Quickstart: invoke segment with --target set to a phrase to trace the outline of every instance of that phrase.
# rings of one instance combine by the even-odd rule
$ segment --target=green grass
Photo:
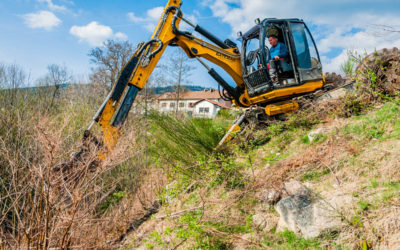
[[[399,138],[400,134],[400,115],[399,108],[400,104],[399,100],[393,100],[383,105],[380,109],[353,119],[355,122],[348,125],[342,129],[344,134],[355,135],[365,141],[373,139],[384,140],[395,138]]]
[[[277,233],[277,238],[271,239],[270,237],[266,236],[262,242],[262,243],[267,246],[276,249],[322,249],[318,238],[310,239],[306,239],[302,237],[298,236],[294,233],[288,230],[279,233]]]
[[[400,184],[399,182],[395,182],[389,181],[390,182],[383,183],[383,185],[385,188],[385,189],[382,193],[382,198],[381,198],[383,202],[387,202],[391,200],[395,197],[399,197],[400,195]]]
[[[371,187],[375,189],[376,188],[379,186],[379,182],[375,179],[374,179],[370,181]]]
[[[149,142],[148,141],[149,150],[153,158],[162,159],[167,163],[181,164],[189,166],[196,163],[199,156],[203,156],[211,154],[213,150],[218,143],[220,138],[225,134],[226,127],[220,119],[218,122],[210,119],[201,119],[177,118],[172,115],[161,115],[154,112],[149,116],[151,129],[150,127],[151,138]]]
[[[301,177],[301,180],[304,181],[318,181],[321,177],[326,175],[330,173],[330,170],[326,168],[325,168],[321,170],[310,169],[305,172]]]

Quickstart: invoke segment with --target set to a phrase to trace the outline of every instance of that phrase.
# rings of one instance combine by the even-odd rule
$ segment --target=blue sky
[[[149,38],[163,8],[167,1],[119,0],[0,0],[0,62],[21,64],[31,75],[32,82],[46,73],[46,66],[53,63],[64,64],[79,78],[89,75],[91,66],[87,55],[91,48],[98,46],[106,39],[128,40],[135,45],[139,42]],[[282,0],[278,1],[252,0],[185,0],[182,8],[186,17],[205,27],[223,39],[228,38],[235,39],[237,31],[245,31],[253,25],[256,17],[295,17],[304,19],[311,28],[321,54],[325,71],[337,71],[341,62],[345,59],[347,49],[368,52],[385,47],[400,47],[400,32],[390,32],[381,25],[388,25],[395,30],[400,31],[400,0],[383,0],[379,1],[361,0],[352,1],[336,0],[313,1],[309,0]],[[191,82],[198,85],[215,86],[213,81],[202,68],[198,67]]]

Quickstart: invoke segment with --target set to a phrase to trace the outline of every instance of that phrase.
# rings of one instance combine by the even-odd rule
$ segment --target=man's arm
[[[280,43],[280,48],[279,55],[278,53],[279,58],[287,57],[288,55],[287,48],[285,44],[281,42]]]

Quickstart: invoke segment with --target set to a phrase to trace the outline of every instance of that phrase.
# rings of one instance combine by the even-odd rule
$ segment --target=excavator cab
[[[241,54],[243,77],[249,97],[255,97],[274,90],[287,88],[302,85],[308,82],[320,81],[323,79],[322,66],[315,42],[309,30],[304,22],[299,19],[277,19],[267,18],[262,21],[256,20],[257,25],[241,36],[242,40],[242,54]],[[271,46],[268,41],[268,35],[270,30],[274,30],[276,36],[280,42],[284,43],[287,49],[288,53],[287,57],[282,58],[276,63],[277,67],[278,83],[273,85],[269,72],[269,62],[271,58],[269,50]]]

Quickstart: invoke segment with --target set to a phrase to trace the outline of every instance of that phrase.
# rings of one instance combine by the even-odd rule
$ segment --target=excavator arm
[[[78,161],[87,163],[90,145],[94,145],[100,149],[97,159],[89,165],[95,165],[106,158],[116,145],[121,132],[121,128],[125,121],[137,95],[144,87],[163,54],[167,46],[178,46],[185,52],[188,57],[197,59],[224,90],[222,96],[234,100],[236,105],[247,107],[256,107],[237,119],[219,145],[221,145],[232,136],[231,132],[240,130],[244,122],[248,121],[247,115],[258,117],[271,117],[279,114],[295,112],[299,107],[298,103],[292,100],[293,97],[300,96],[314,92],[323,87],[322,70],[317,64],[310,69],[299,69],[299,65],[293,56],[295,52],[291,51],[294,78],[290,80],[296,84],[287,81],[287,85],[274,86],[269,75],[269,69],[263,66],[252,73],[244,66],[248,64],[247,58],[240,53],[235,43],[229,40],[222,41],[206,30],[198,25],[193,24],[185,19],[180,8],[182,0],[169,0],[157,25],[149,41],[140,43],[135,52],[122,70],[111,91],[95,115],[92,122],[84,134],[83,148],[71,160],[60,168],[56,166],[56,170],[62,169],[64,173]],[[230,86],[216,71],[205,63],[204,59],[220,67],[231,76],[235,83],[235,87]],[[260,34],[260,44],[264,44],[263,40],[265,35],[264,30],[267,26],[259,24],[251,29],[247,34],[247,39],[253,39],[255,35]],[[193,27],[195,31],[205,37],[209,42],[203,40],[186,31],[181,31],[179,27],[182,21]],[[285,24],[292,23],[297,24],[303,21],[296,19],[266,19],[262,22],[268,22]],[[95,124],[100,124],[103,134],[102,141],[95,138],[90,131]],[[311,79],[301,80],[296,71],[300,71]],[[244,42],[242,46],[242,53],[245,53],[244,46],[248,43]],[[288,44],[290,49],[294,49],[295,45]],[[282,31],[291,32],[291,29],[283,29]],[[321,70],[321,77],[316,77]],[[249,88],[253,89],[249,94]],[[303,27],[304,31],[309,29]]]
[[[86,133],[88,134],[93,125],[97,123],[100,125],[103,131],[103,149],[99,156],[100,159],[104,159],[108,153],[113,149],[117,142],[120,132],[120,128],[126,119],[130,109],[139,91],[144,88],[147,81],[163,54],[167,46],[172,45],[181,47],[188,57],[197,59],[207,68],[209,73],[228,93],[233,98],[238,102],[244,88],[242,73],[240,54],[234,43],[224,43],[201,27],[193,24],[183,18],[183,15],[180,9],[181,0],[169,0],[150,40],[145,43],[140,43],[135,52],[128,62],[121,71],[118,79],[114,84],[112,91],[107,97],[94,117],[93,120]],[[201,59],[201,57],[219,66],[227,72],[235,82],[237,87],[233,88],[220,77],[214,69],[208,67]],[[195,28],[195,30],[209,39],[212,43],[207,42],[194,36],[188,32],[180,31],[178,26],[182,20]]]

